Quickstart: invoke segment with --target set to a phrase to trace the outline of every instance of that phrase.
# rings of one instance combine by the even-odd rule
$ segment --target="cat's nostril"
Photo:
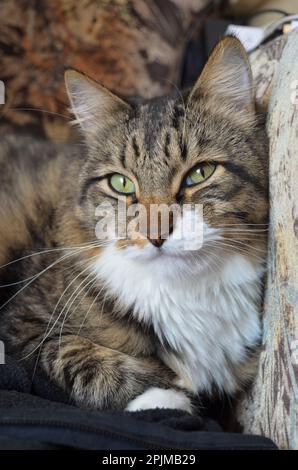
[[[158,248],[160,248],[164,242],[165,240],[161,238],[154,239],[148,238],[148,239],[152,245],[153,245]]]

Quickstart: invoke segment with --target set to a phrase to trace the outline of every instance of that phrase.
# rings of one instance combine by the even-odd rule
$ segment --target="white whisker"
[[[61,300],[62,300],[63,296],[74,282],[77,281],[75,280],[90,268],[89,264],[85,269],[78,274],[68,285],[63,292],[59,298],[58,302],[57,302],[48,322],[48,325],[46,331],[42,340],[31,352],[26,355],[27,356],[22,357],[22,360],[26,359],[36,351],[44,342],[49,336],[53,330],[59,319],[63,310],[58,315],[56,319],[51,327],[49,331],[48,330],[49,326]]]
[[[59,314],[59,318],[62,315],[67,306],[68,306],[61,324],[59,336],[59,349],[61,345],[61,341],[62,331],[68,315],[68,313],[76,300],[84,289],[93,282],[94,282],[94,277],[90,281],[86,282],[89,277],[93,275],[94,276],[94,272],[90,272],[76,288],[69,298]],[[69,317],[73,314],[75,310],[73,310],[70,315]],[[80,303],[80,301],[77,306],[77,308]]]
[[[65,255],[59,258],[52,263],[36,275],[24,286],[20,289],[11,297],[3,304],[0,306],[0,310],[2,309],[27,287],[32,284],[32,282],[39,278],[39,277],[50,269],[57,264],[62,261],[80,252],[80,249],[76,251]]]
[[[64,247],[54,248],[50,249],[46,248],[43,250],[26,255],[17,259],[11,261],[5,264],[0,266],[0,269],[7,267],[17,262],[19,262],[25,259],[39,255],[59,251],[71,250],[76,249],[84,248],[91,245],[96,246],[102,246],[96,241],[94,242],[81,244],[76,246],[76,245],[69,247]]]

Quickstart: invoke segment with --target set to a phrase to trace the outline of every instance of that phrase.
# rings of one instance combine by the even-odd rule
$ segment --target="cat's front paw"
[[[191,401],[185,394],[183,391],[179,391],[174,389],[163,389],[155,387],[151,387],[143,393],[128,403],[128,404],[125,410],[128,411],[136,411],[157,408],[178,409],[186,411],[190,414],[192,412]]]

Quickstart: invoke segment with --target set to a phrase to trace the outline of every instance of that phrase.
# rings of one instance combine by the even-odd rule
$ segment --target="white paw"
[[[126,411],[134,411],[157,408],[179,409],[191,413],[191,402],[189,398],[184,394],[184,392],[173,389],[164,389],[153,387],[147,390],[142,394],[136,397],[136,398],[129,402],[126,408]]]

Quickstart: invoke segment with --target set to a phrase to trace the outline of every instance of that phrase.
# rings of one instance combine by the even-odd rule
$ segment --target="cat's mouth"
[[[211,242],[220,238],[220,234],[218,230],[205,223],[199,233],[188,231],[181,236],[181,232],[175,230],[167,237],[160,239],[151,239],[143,236],[118,240],[113,244],[127,259],[146,260],[176,260],[174,259],[187,260],[192,259],[195,257],[202,257],[204,253],[205,242]]]
[[[187,259],[200,251],[202,247],[198,247],[196,250],[192,250],[188,247],[187,242],[175,243],[170,239],[164,241],[160,246],[156,246],[149,241],[145,242],[141,244],[135,243],[123,243],[118,247],[126,258],[138,260],[145,260],[180,259]]]

